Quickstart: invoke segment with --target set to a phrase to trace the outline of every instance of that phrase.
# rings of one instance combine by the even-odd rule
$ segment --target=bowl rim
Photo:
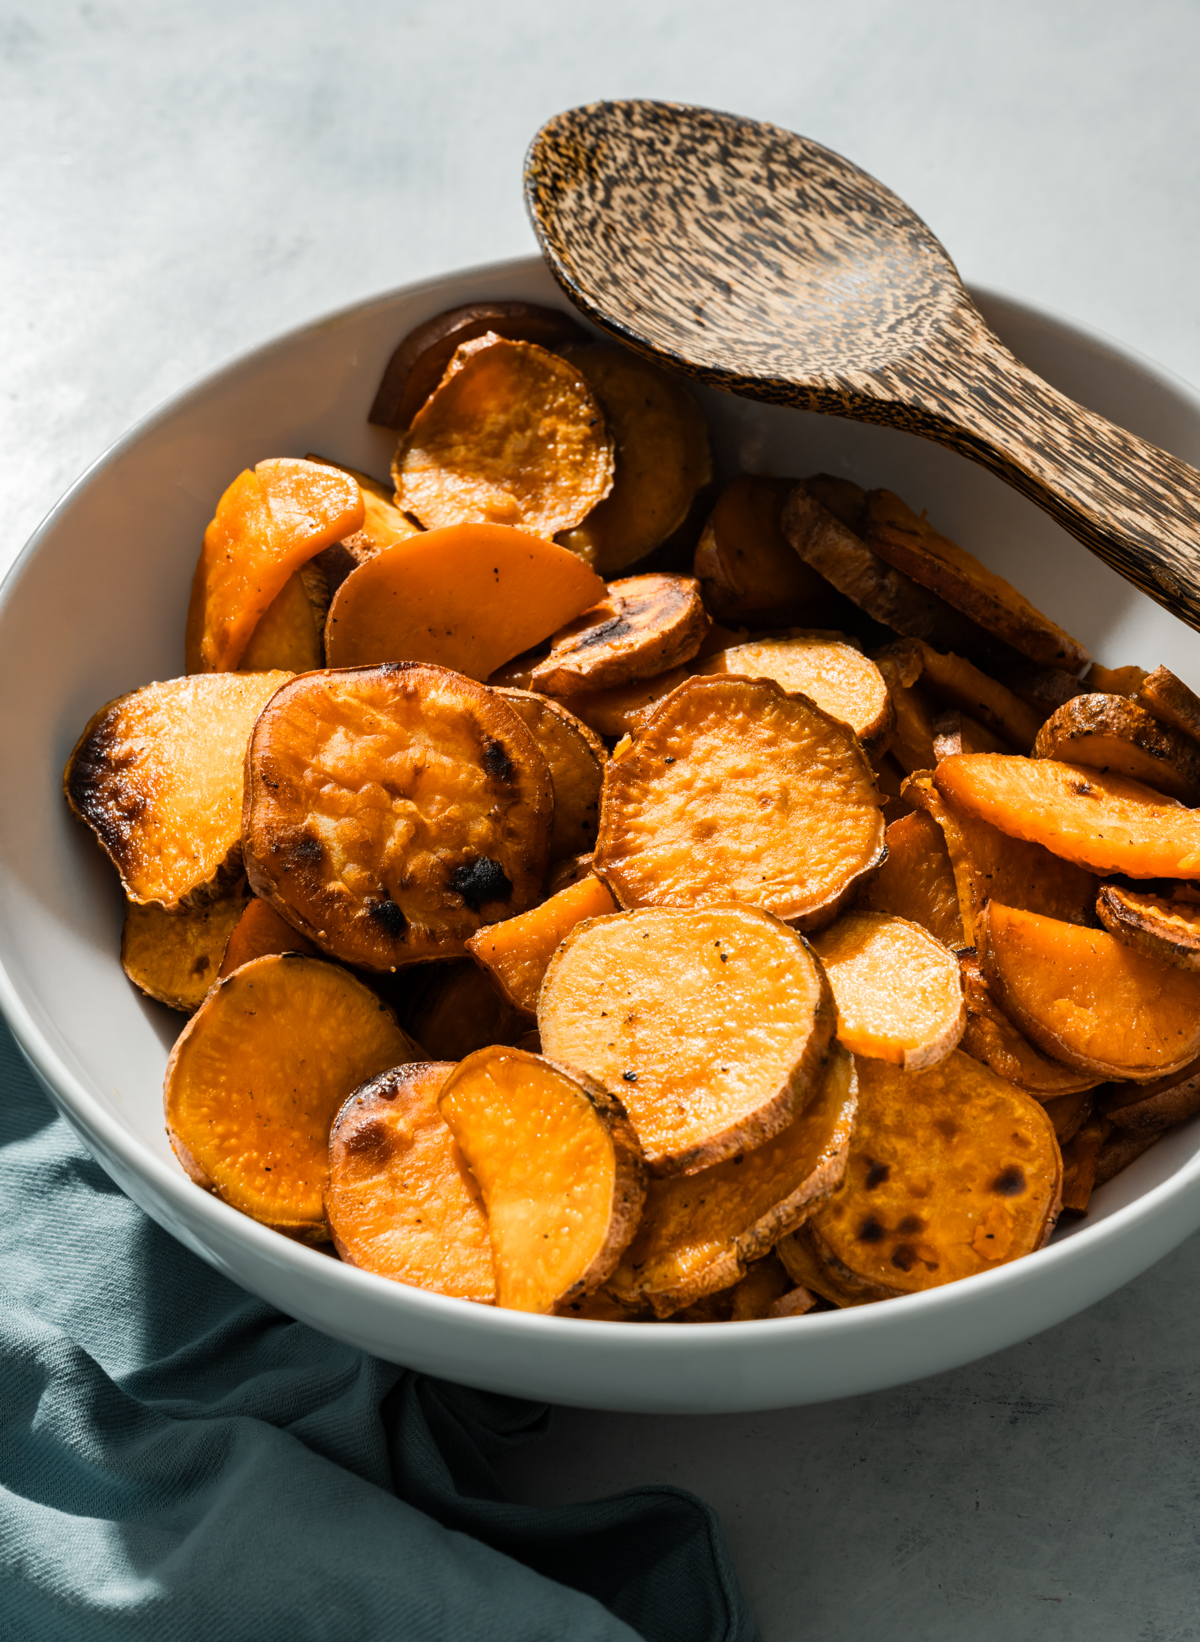
[[[596,1319],[547,1316],[475,1304],[400,1283],[327,1256],[266,1227],[194,1184],[183,1171],[153,1152],[98,1101],[59,1054],[21,997],[10,970],[12,956],[0,945],[0,1006],[20,1051],[57,1108],[89,1147],[112,1156],[134,1176],[146,1176],[183,1223],[195,1218],[221,1241],[246,1242],[271,1264],[290,1266],[297,1277],[327,1278],[415,1314],[462,1319],[469,1305],[475,1329],[509,1334],[533,1344],[567,1329],[575,1340],[620,1326],[629,1351],[642,1357],[694,1352],[699,1341],[725,1351],[748,1338],[747,1328],[762,1339],[759,1322],[696,1324],[681,1332],[672,1328],[631,1329]],[[12,562],[0,583],[0,607],[7,606],[46,537],[97,477],[191,400],[256,363],[318,334],[395,305],[397,300],[433,296],[451,281],[511,279],[546,269],[540,257],[524,256],[448,270],[339,307],[246,349],[167,396],[114,440],[84,470],[51,507]],[[1112,1243],[1120,1245],[1137,1225],[1156,1219],[1166,1204],[1188,1194],[1200,1181],[1200,1149],[1173,1174],[1092,1225],[1080,1225],[1068,1237],[994,1269],[902,1297],[905,1317],[914,1321],[924,1312],[941,1313],[961,1298],[997,1295],[1029,1279],[1031,1260],[1044,1273],[1055,1267],[1064,1272]],[[998,305],[1131,365],[1200,412],[1200,392],[1179,375],[1100,330],[996,288],[972,283],[969,292],[985,306]],[[772,1320],[779,1335],[853,1334],[878,1328],[895,1301]]]

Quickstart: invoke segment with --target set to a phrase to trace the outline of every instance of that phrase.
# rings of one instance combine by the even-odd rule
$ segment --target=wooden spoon
[[[1194,628],[1200,628],[1200,472],[1067,398],[1020,363],[992,332],[970,300],[947,253],[923,222],[891,191],[836,153],[780,128],[701,108],[644,101],[592,104],[560,114],[541,127],[526,162],[526,200],[548,264],[567,295],[596,324],[645,355],[739,395],[899,428],[933,439],[985,465],[1040,505],[1118,572]]]

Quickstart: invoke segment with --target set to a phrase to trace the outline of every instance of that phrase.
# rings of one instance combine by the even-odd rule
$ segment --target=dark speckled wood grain
[[[565,293],[590,319],[627,344],[707,383],[749,397],[906,429],[946,445],[990,468],[1039,504],[1118,572],[1194,627],[1200,627],[1200,472],[1071,401],[1022,365],[985,325],[937,238],[896,195],[850,162],[796,133],[701,108],[650,102],[622,102],[576,108],[551,119],[534,138],[526,164],[526,200],[545,255]]]

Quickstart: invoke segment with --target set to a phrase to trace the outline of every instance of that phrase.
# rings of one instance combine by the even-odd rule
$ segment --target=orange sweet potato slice
[[[1055,855],[1100,874],[1122,873],[1135,878],[1191,878],[1200,868],[1200,815],[1125,777],[1049,759],[1029,759],[990,754],[977,754],[946,759],[937,768],[934,780],[938,792],[965,813],[990,823],[1008,836],[1042,844]]]
[[[703,675],[686,680],[655,711],[627,750],[610,760],[605,779],[594,865],[623,906],[698,906],[735,900],[765,909],[805,930],[824,926],[882,864],[884,824],[872,773],[852,730],[804,697],[786,695],[772,680]]]
[[[868,494],[866,542],[885,561],[931,591],[1023,655],[1036,662],[1076,673],[1091,660],[1087,650],[1035,607],[1009,583],[986,568],[974,556],[940,534],[893,493],[881,489]]]
[[[170,912],[219,897],[240,874],[244,763],[249,734],[262,707],[289,675],[283,672],[188,677],[152,684],[110,702],[91,719],[67,763],[63,788],[72,811],[90,826],[119,873],[130,902],[157,902]]]
[[[612,490],[576,528],[561,525],[563,543],[607,576],[638,561],[673,534],[687,518],[697,491],[711,479],[711,459],[706,420],[698,404],[682,384],[626,349],[596,343],[565,347],[564,356],[584,374],[598,399],[616,444]]]
[[[402,1026],[432,1057],[456,1063],[475,1051],[488,1045],[520,1046],[529,1026],[527,1014],[514,1008],[501,994],[489,976],[470,957],[409,967],[399,973],[403,981],[395,989],[395,1006]]]
[[[1178,731],[1165,726],[1144,707],[1120,694],[1081,694],[1057,709],[1042,725],[1034,745],[1034,755],[1123,775],[1191,805],[1200,800],[1200,746]]]
[[[888,751],[906,773],[933,768],[936,761],[934,742],[934,710],[932,704],[917,684],[922,670],[921,648],[911,641],[901,641],[877,653],[873,660],[887,686],[893,707],[893,728],[888,744]]]
[[[1134,1162],[1159,1140],[1162,1131],[1151,1133],[1134,1133],[1114,1127],[1105,1140],[1097,1161],[1093,1189],[1105,1184]]]
[[[1105,1117],[1097,1115],[1089,1118],[1076,1132],[1069,1141],[1062,1143],[1063,1169],[1063,1211],[1078,1215],[1086,1213],[1096,1181],[1097,1168],[1104,1143],[1112,1127]]]
[[[1104,1094],[1103,1114],[1122,1130],[1144,1134],[1157,1134],[1196,1115],[1200,1110],[1200,1061],[1193,1061],[1179,1071],[1148,1083],[1121,1082],[1112,1084]]]
[[[731,1289],[730,1321],[757,1321],[779,1316],[802,1315],[816,1304],[816,1297],[808,1291],[794,1286],[791,1277],[777,1256],[772,1253],[757,1260],[747,1268],[746,1274]]]
[[[334,597],[326,624],[325,640],[328,665],[338,667],[406,661],[429,661],[483,681],[505,662],[543,640],[605,594],[603,581],[574,555],[546,540],[496,524],[466,524],[420,534],[375,554],[344,580]]]
[[[439,314],[423,322],[401,340],[390,357],[367,420],[375,424],[402,431],[438,385],[458,346],[490,332],[514,341],[532,342],[550,350],[586,336],[581,327],[565,311],[517,301],[466,304]]]
[[[168,1134],[177,1156],[191,1178],[256,1220],[309,1242],[328,1239],[323,1197],[328,1175],[328,1134],[334,1116],[353,1090],[384,1069],[417,1057],[391,1012],[364,984],[339,966],[308,956],[289,954],[254,959],[215,986],[178,1039],[167,1066],[164,1094]]]
[[[538,1026],[547,1055],[583,1069],[620,1093],[653,1174],[692,1173],[768,1141],[803,1110],[818,1084],[836,1018],[827,980],[803,939],[778,920],[745,905],[690,910],[652,908],[577,924],[551,960],[538,1000]]]
[[[1066,1145],[1078,1132],[1091,1115],[1095,1106],[1095,1093],[1089,1089],[1041,1101],[1052,1122],[1061,1147]]]
[[[1011,690],[956,654],[942,654],[927,644],[920,644],[923,663],[921,679],[923,685],[939,699],[974,716],[1016,750],[1026,752],[1032,749],[1042,718]]]
[[[991,901],[977,923],[980,967],[1002,1010],[1047,1055],[1079,1069],[1116,1079],[1154,1079],[1184,1066],[1200,1053],[1200,976],[1175,969],[1130,948],[1104,930],[1086,929]]]
[[[528,690],[500,688],[496,691],[505,699],[530,730],[548,764],[553,795],[553,816],[548,853],[551,862],[592,851],[598,827],[600,799],[607,753],[597,734],[561,704]]]
[[[828,976],[838,1014],[837,1036],[842,1045],[856,1055],[885,1060],[912,1070],[935,1065],[956,1048],[965,1027],[963,988],[957,959],[944,944],[919,925],[889,913],[851,911],[811,940]]]
[[[640,1228],[606,1287],[613,1297],[628,1307],[648,1303],[663,1317],[742,1280],[750,1263],[761,1258],[839,1184],[845,1169],[857,1100],[853,1059],[843,1050],[833,1051],[817,1093],[801,1115],[767,1143],[693,1175],[650,1181]]]
[[[998,1075],[1044,1102],[1092,1089],[1103,1079],[1099,1073],[1083,1072],[1043,1055],[1014,1025],[991,997],[974,948],[960,953],[967,1021],[960,1048],[992,1069]]]
[[[548,655],[531,670],[532,688],[554,696],[569,696],[581,690],[606,689],[652,678],[694,657],[711,625],[694,578],[671,574],[645,574],[610,582],[605,598],[554,634]]]
[[[949,948],[956,949],[966,945],[955,879],[941,828],[925,810],[916,810],[889,824],[885,836],[887,857],[877,876],[871,881],[855,905],[859,911],[891,913],[922,926]]]
[[[333,593],[351,571],[381,550],[420,533],[422,528],[394,505],[392,488],[360,470],[308,452],[307,460],[335,468],[349,475],[359,484],[364,504],[364,518],[360,528],[347,537],[323,550],[312,563],[325,577],[329,594]]]
[[[842,1267],[866,1284],[912,1293],[982,1272],[1040,1248],[1049,1237],[1059,1211],[1062,1172],[1060,1152],[1051,1121],[1037,1102],[963,1053],[955,1052],[934,1068],[910,1074],[876,1059],[859,1061],[860,1104],[843,1185],[809,1218],[812,1230]]]
[[[1138,703],[1148,710],[1162,724],[1195,741],[1200,741],[1200,698],[1166,667],[1161,666],[1140,680],[1135,693]]]
[[[313,563],[292,575],[257,623],[242,653],[237,669],[242,672],[275,671],[301,672],[320,667],[324,661],[323,630],[329,602],[323,577]]]
[[[458,346],[439,384],[402,434],[393,464],[396,506],[430,529],[465,523],[505,524],[545,538],[578,525],[613,488],[614,445],[599,404],[585,376],[575,365],[535,344],[509,341],[491,332]]]
[[[293,952],[316,954],[317,948],[283,919],[275,909],[255,896],[239,902],[240,913],[224,947],[217,978],[222,979],[244,963],[263,956]]]
[[[644,1166],[637,1141],[618,1100],[589,1076],[517,1049],[484,1048],[464,1060],[448,1079],[439,1098],[440,1110],[479,1185],[487,1211],[500,1307],[548,1314],[591,1293],[608,1278],[637,1228],[645,1192]]]
[[[490,1235],[479,1189],[438,1108],[438,1096],[454,1067],[453,1063],[412,1062],[380,1073],[351,1095],[335,1117],[329,1136],[329,1181],[325,1191],[325,1208],[337,1253],[348,1263],[393,1280],[453,1297],[488,1304],[495,1302],[495,1286]]]
[[[462,954],[464,940],[484,924],[523,910],[534,902],[544,877],[552,800],[548,767],[530,732],[507,702],[478,683],[440,667],[401,665],[304,674],[279,691],[257,721],[248,751],[243,829],[245,862],[252,889],[322,950],[365,969],[388,970],[423,958]]]
[[[803,694],[826,712],[850,726],[870,759],[886,752],[897,720],[888,686],[879,668],[839,633],[807,633],[760,639],[726,648],[697,665],[697,672],[773,679],[787,694]]]
[[[364,515],[363,495],[356,481],[338,469],[294,457],[268,460],[239,475],[220,498],[215,516],[207,530],[192,586],[185,639],[186,670],[191,673],[236,669],[253,631],[294,572],[323,549],[361,527]]]
[[[743,474],[727,482],[697,544],[693,568],[708,608],[720,622],[775,627],[801,623],[822,624],[838,616],[839,597],[824,577],[803,562],[783,534],[780,521],[784,504],[794,484],[793,480]]]
[[[794,1281],[839,1308],[853,1307],[899,1297],[904,1291],[885,1284],[868,1282],[840,1262],[809,1222],[779,1242],[776,1252]]]
[[[121,962],[127,976],[146,994],[173,1008],[190,1014],[199,1007],[216,978],[232,931],[242,915],[247,892],[242,883],[233,892],[211,903],[172,914],[155,904],[127,903],[121,943]]]
[[[654,711],[694,670],[688,665],[684,664],[652,679],[640,681],[606,690],[582,691],[563,698],[562,704],[599,735],[617,739],[635,733],[643,727]]]
[[[1103,926],[1114,936],[1150,957],[1186,970],[1200,970],[1200,905],[1127,889],[1115,883],[1101,885],[1096,904],[1096,913]]]
[[[1136,696],[1143,681],[1149,676],[1146,669],[1134,665],[1110,669],[1094,661],[1083,675],[1082,684],[1084,691]]]
[[[616,902],[605,884],[590,874],[524,913],[480,930],[466,942],[468,950],[491,975],[507,1000],[531,1018],[536,1017],[538,996],[546,969],[558,946],[579,922],[619,911]]]
[[[965,753],[986,752],[1004,752],[1009,750],[1001,740],[985,726],[959,709],[953,708],[941,714],[933,725],[933,749],[936,761]]]

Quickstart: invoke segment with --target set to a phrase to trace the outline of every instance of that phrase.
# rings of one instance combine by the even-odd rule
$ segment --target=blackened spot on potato
[[[871,1190],[886,1182],[890,1175],[890,1166],[870,1159],[865,1183],[866,1189]]]
[[[499,863],[485,856],[479,856],[454,868],[449,879],[451,889],[461,896],[472,910],[478,912],[484,903],[511,900],[513,885]]]
[[[924,1228],[924,1223],[919,1217],[912,1215],[907,1215],[900,1220],[896,1228],[898,1234],[904,1236],[911,1236],[920,1233]]]
[[[910,1270],[917,1258],[916,1252],[910,1245],[900,1244],[894,1250],[891,1257],[892,1264],[902,1271],[906,1272]]]
[[[1018,1165],[1014,1164],[1006,1168],[996,1179],[992,1184],[991,1190],[1001,1195],[1008,1196],[1014,1196],[1023,1193],[1026,1189],[1026,1179],[1023,1169]]]
[[[298,839],[291,845],[289,853],[300,861],[316,863],[322,859],[323,847],[319,839],[311,837],[303,837]]]
[[[392,1149],[391,1141],[385,1123],[370,1120],[350,1130],[343,1143],[347,1154],[381,1163],[386,1160]]]
[[[632,625],[625,614],[619,613],[609,619],[586,629],[572,639],[565,648],[569,654],[614,641],[625,636],[631,629]]]
[[[499,740],[491,739],[484,743],[482,755],[483,766],[488,775],[497,780],[508,783],[513,779],[514,768],[505,748]]]
[[[862,1223],[858,1232],[859,1240],[869,1243],[881,1242],[886,1235],[884,1226],[873,1216],[868,1216]]]
[[[201,954],[197,958],[193,966],[192,973],[195,975],[201,975],[205,973],[210,966],[210,957],[206,954]]]
[[[622,1072],[623,1080],[632,1084],[636,1084],[638,1080],[638,1075],[636,1071],[630,1070],[626,1070]]]
[[[385,891],[378,896],[366,902],[366,910],[369,916],[381,925],[390,937],[399,938],[407,927],[407,921],[403,912],[397,903]]]
[[[934,1127],[948,1140],[953,1140],[959,1132],[959,1125],[952,1119],[943,1117],[935,1120]]]

